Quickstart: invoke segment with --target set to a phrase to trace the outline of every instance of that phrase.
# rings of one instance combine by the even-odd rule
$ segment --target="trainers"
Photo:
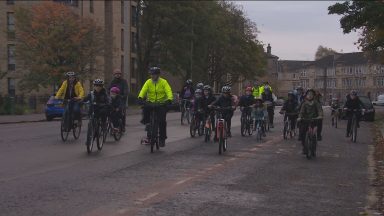
[[[159,146],[161,147],[165,147],[165,140],[164,139],[160,139],[159,142]]]

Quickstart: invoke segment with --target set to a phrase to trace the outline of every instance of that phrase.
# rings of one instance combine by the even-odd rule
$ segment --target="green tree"
[[[343,32],[347,34],[353,31],[361,30],[359,39],[357,43],[362,50],[372,54],[377,53],[381,54],[381,58],[384,62],[384,5],[383,1],[346,1],[342,3],[337,3],[333,5],[328,7],[329,14],[335,14],[342,15],[342,18],[340,20],[341,28],[343,28]]]
[[[315,56],[315,60],[317,60],[322,58],[326,56],[332,55],[337,53],[336,51],[330,48],[325,47],[321,45],[320,45],[317,50]]]
[[[25,72],[26,74],[20,83],[23,88],[27,90],[37,89],[59,82],[65,71],[75,71],[81,75],[87,76],[95,62],[96,56],[100,54],[104,49],[103,42],[103,30],[90,19],[81,17],[75,13],[68,7],[62,4],[47,1],[29,8],[18,8],[15,13],[16,29],[16,56],[27,70]]]

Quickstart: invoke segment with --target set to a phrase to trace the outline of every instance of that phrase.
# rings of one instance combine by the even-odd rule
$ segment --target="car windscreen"
[[[359,97],[359,98],[364,105],[365,108],[372,108],[373,105],[372,104],[371,100],[367,97]]]

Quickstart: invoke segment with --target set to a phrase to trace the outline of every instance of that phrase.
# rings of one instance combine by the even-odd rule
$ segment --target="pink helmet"
[[[120,93],[120,89],[117,87],[112,87],[110,90],[111,93],[114,93],[119,94]]]

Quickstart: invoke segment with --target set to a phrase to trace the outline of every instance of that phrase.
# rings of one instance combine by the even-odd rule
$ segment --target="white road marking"
[[[190,177],[188,177],[188,178],[181,180],[175,183],[175,185],[183,184],[184,183],[194,178]]]
[[[149,194],[146,196],[142,198],[136,200],[139,202],[140,202],[140,203],[150,199],[158,195],[159,193],[158,192],[154,192],[154,193]]]

